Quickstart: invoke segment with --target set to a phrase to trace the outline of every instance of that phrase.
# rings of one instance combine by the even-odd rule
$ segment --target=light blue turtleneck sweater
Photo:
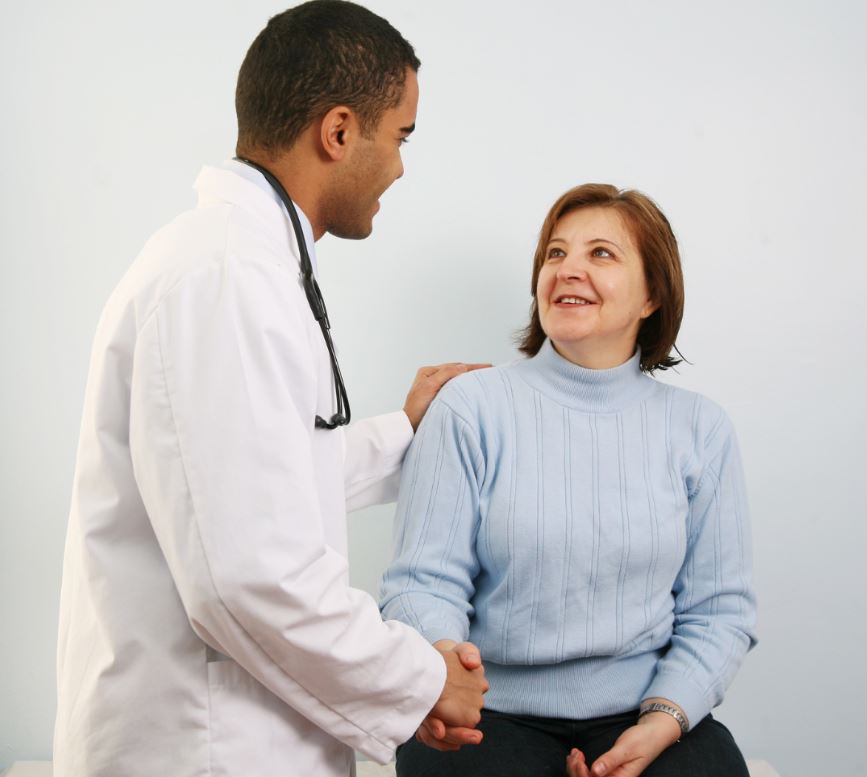
[[[660,696],[678,703],[694,727],[718,702],[754,641],[755,604],[750,579],[750,538],[741,463],[732,424],[721,409],[702,396],[658,382],[640,372],[638,354],[619,368],[589,371],[561,358],[547,340],[537,356],[502,367],[468,373],[448,383],[428,410],[404,464],[397,515],[395,557],[382,582],[383,615],[409,623],[429,639],[471,640],[480,647],[490,685],[485,706],[498,711],[581,720],[636,709],[643,698]]]

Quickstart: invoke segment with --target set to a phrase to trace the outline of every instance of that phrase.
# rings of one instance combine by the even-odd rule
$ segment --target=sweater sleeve
[[[701,477],[689,497],[686,557],[672,590],[675,598],[673,635],[668,651],[660,661],[654,679],[643,698],[660,697],[676,702],[684,711],[692,729],[721,701],[747,651],[755,644],[755,598],[751,583],[751,545],[743,473],[737,442],[730,421],[723,414],[706,442],[706,461]]]
[[[381,603],[384,617],[401,621],[412,626],[432,643],[440,639],[465,640],[469,632],[469,621],[473,614],[474,579],[480,570],[475,550],[475,540],[479,524],[479,494],[483,464],[478,438],[469,424],[441,397],[431,405],[408,452],[402,475],[395,524],[394,558],[383,579]],[[444,390],[444,394],[456,398],[456,392]]]

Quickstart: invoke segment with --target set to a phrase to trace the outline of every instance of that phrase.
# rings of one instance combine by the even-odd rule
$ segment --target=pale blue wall
[[[417,365],[451,359],[504,361],[513,357],[509,337],[525,316],[530,254],[542,217],[553,198],[570,185],[594,179],[642,188],[660,201],[680,235],[686,263],[688,307],[680,347],[694,364],[670,379],[712,395],[731,412],[743,443],[754,517],[762,641],[738,678],[721,713],[749,756],[768,758],[786,775],[865,773],[860,721],[867,676],[861,655],[867,636],[863,549],[867,543],[865,456],[865,268],[867,264],[867,89],[867,11],[861,2],[444,2],[377,0],[369,5],[389,18],[415,45],[423,61],[418,131],[405,151],[406,175],[385,197],[373,237],[362,244],[323,239],[318,248],[323,284],[357,415],[399,407]],[[0,35],[0,146],[4,151],[0,188],[0,338],[3,368],[0,397],[0,763],[49,757],[54,709],[54,648],[63,537],[90,340],[103,301],[150,232],[194,201],[190,185],[200,165],[230,156],[234,140],[233,93],[235,73],[248,43],[281,3],[224,1],[5,4]],[[389,552],[391,511],[387,508],[358,516],[350,528],[356,584],[372,589]]]

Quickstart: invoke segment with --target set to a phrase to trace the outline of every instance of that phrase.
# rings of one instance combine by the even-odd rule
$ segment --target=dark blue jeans
[[[465,746],[455,752],[440,752],[411,739],[397,750],[397,777],[564,777],[566,756],[574,746],[582,750],[589,766],[601,755],[609,750],[622,732],[637,721],[637,711],[583,721],[515,715],[483,710],[479,729],[484,732],[483,742],[477,746]],[[642,777],[749,777],[745,761],[728,729],[709,715],[677,743],[668,748],[642,773]]]

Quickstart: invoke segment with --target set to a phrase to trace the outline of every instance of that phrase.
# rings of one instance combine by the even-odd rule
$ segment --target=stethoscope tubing
[[[335,388],[337,410],[328,421],[317,415],[314,422],[315,428],[332,429],[349,424],[351,417],[351,412],[345,385],[337,359],[333,342],[330,332],[330,325],[324,300],[318,283],[314,275],[303,231],[297,211],[293,202],[278,179],[268,170],[262,166],[245,158],[235,157],[235,159],[259,171],[272,187],[286,208],[298,244],[302,282],[311,312],[320,326],[330,358]]]

